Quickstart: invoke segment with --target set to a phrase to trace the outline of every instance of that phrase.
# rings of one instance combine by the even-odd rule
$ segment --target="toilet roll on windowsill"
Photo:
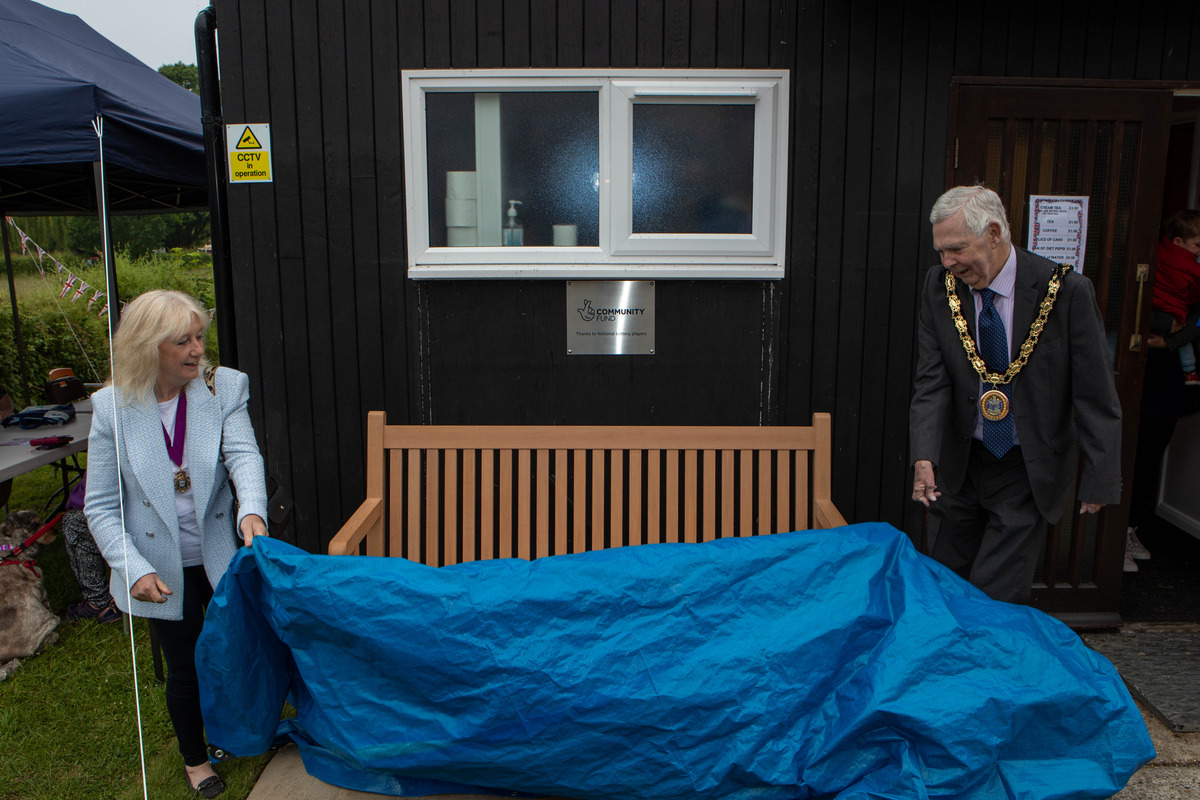
[[[577,226],[574,224],[553,224],[553,245],[560,247],[573,247],[577,246]]]
[[[452,247],[459,247],[476,246],[479,244],[478,239],[478,232],[476,227],[447,227],[447,246]]]
[[[477,201],[473,199],[448,198],[445,201],[445,219],[447,227],[477,227]]]
[[[468,199],[473,200],[477,199],[477,188],[476,173],[472,171],[449,171],[446,173],[447,185],[446,199]]]

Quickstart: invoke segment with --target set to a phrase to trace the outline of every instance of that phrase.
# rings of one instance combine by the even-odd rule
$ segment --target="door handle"
[[[1136,279],[1139,285],[1135,316],[1135,321],[1134,332],[1131,337],[1129,348],[1130,351],[1137,352],[1141,350],[1142,346],[1142,338],[1140,334],[1140,322],[1143,304],[1144,293],[1145,285],[1149,277],[1149,264],[1137,264]]]

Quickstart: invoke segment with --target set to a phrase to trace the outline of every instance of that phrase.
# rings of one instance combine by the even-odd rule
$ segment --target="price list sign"
[[[1030,216],[1027,249],[1055,262],[1069,265],[1076,271],[1082,273],[1086,247],[1089,197],[1085,196],[1030,196]]]

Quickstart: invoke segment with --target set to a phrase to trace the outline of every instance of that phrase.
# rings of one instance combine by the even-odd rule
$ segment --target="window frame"
[[[781,279],[784,275],[787,219],[789,74],[787,70],[586,70],[482,69],[478,70],[404,70],[401,74],[409,278],[418,279],[447,278],[465,279],[562,278],[575,279]],[[498,246],[430,247],[425,94],[432,91],[468,91],[476,93],[515,91],[596,91],[598,96],[599,247]],[[707,99],[755,106],[752,233],[743,234],[632,233],[632,179],[618,180],[617,175],[632,175],[633,107],[640,102],[704,104]]]

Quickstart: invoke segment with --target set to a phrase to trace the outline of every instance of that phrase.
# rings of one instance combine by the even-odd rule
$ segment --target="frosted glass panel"
[[[430,246],[472,245],[499,246],[500,241],[474,240],[466,222],[474,212],[481,221],[497,220],[506,225],[508,201],[517,199],[524,246],[549,246],[554,244],[554,226],[575,225],[575,241],[578,246],[599,246],[599,200],[597,180],[599,160],[598,92],[586,91],[564,92],[504,92],[480,93],[481,100],[499,98],[499,130],[476,130],[476,94],[471,92],[426,92],[426,117]],[[476,174],[481,182],[498,171],[500,197],[487,198],[470,188]],[[500,163],[476,164],[478,152],[496,152],[492,144],[498,137]],[[479,119],[495,119],[494,114]],[[560,243],[565,241],[560,227]]]
[[[655,104],[635,103],[633,107],[633,207],[632,229],[634,233],[672,233],[751,234],[753,204],[754,106],[747,104]]]

